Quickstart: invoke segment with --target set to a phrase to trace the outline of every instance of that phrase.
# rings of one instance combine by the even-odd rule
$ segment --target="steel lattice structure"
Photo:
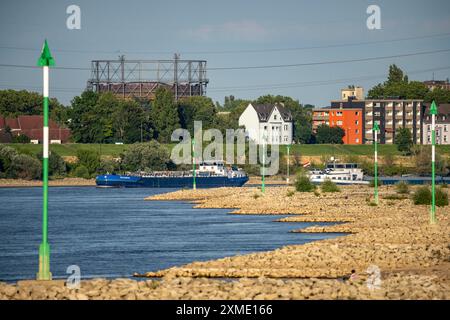
[[[196,96],[201,96],[206,94],[206,89],[208,82],[206,75],[206,60],[180,60],[176,53],[173,60],[125,60],[123,55],[117,60],[93,60],[91,63],[91,78],[88,80],[87,89],[97,92],[111,92],[124,98],[138,97],[152,99],[157,88],[162,86],[170,89],[173,93],[176,100],[183,97]]]

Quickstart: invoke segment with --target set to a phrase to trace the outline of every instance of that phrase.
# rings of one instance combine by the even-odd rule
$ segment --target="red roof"
[[[43,116],[39,115],[22,115],[15,118],[10,118],[0,117],[0,131],[3,131],[4,128],[8,126],[10,127],[13,134],[16,135],[24,134],[32,140],[37,140],[42,143],[43,137]],[[68,141],[70,137],[70,129],[66,128],[61,128],[57,123],[52,120],[49,120],[49,140],[61,140],[63,143]]]

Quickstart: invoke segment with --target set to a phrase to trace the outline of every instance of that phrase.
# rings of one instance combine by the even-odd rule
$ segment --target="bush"
[[[154,140],[146,143],[133,144],[126,150],[122,156],[122,164],[124,168],[130,171],[145,170],[152,170],[156,171],[161,170],[167,170],[170,162],[170,156],[169,152],[166,147],[165,147]]]
[[[299,174],[296,179],[295,184],[296,191],[301,192],[310,192],[315,190],[317,188],[316,187],[310,180],[307,176],[303,174]]]
[[[89,150],[78,150],[76,154],[78,159],[78,166],[82,166],[86,169],[87,169],[89,175],[93,174],[97,171],[100,166],[100,157],[99,153]]]
[[[415,205],[430,205],[432,200],[432,196],[430,188],[428,186],[424,186],[419,188],[414,192],[413,199]],[[440,188],[436,188],[436,206],[440,207],[447,206],[449,203],[448,194]]]
[[[16,136],[13,137],[12,142],[15,143],[28,143],[30,142],[30,138],[27,136],[23,134]]]
[[[61,156],[56,153],[52,151],[49,153],[48,164],[48,172],[49,176],[57,176],[61,177],[66,175],[67,169],[66,163],[62,158]],[[38,161],[39,160],[42,164],[42,160],[43,156],[41,152],[37,154]]]
[[[88,170],[85,166],[80,164],[75,169],[73,173],[76,177],[87,179],[89,179],[91,177]]]
[[[24,154],[18,154],[12,158],[11,166],[10,169],[10,173],[12,178],[16,178],[28,180],[36,179],[40,179],[42,174],[42,166],[39,160],[31,156]]]
[[[407,182],[401,181],[400,182],[396,184],[396,187],[397,193],[402,194],[409,194],[409,184]]]
[[[340,190],[338,186],[332,181],[330,179],[326,179],[321,185],[321,188],[322,192],[329,192],[331,193],[336,192],[340,192]]]

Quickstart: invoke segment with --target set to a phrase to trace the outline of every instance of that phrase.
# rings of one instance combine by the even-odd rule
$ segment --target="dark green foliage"
[[[34,179],[39,179],[42,174],[42,167],[40,161],[31,155],[18,153],[16,150],[8,146],[0,145],[0,177],[4,178],[23,179],[29,180]]]
[[[316,139],[316,143],[321,144],[343,144],[343,140],[342,140],[345,134],[345,132],[342,128],[335,126],[337,127],[331,127],[327,125],[323,124],[317,128],[317,132],[315,137]]]
[[[89,150],[85,150],[81,149],[77,151],[77,155],[78,163],[77,167],[82,166],[86,168],[88,172],[89,175],[92,175],[97,172],[97,171],[100,166],[100,157],[99,153]]]
[[[125,170],[134,171],[143,170],[148,171],[152,171],[167,170],[170,165],[170,156],[169,152],[165,147],[160,145],[157,141],[153,140],[147,143],[137,144],[132,145],[126,150],[122,156],[122,165]]]
[[[155,132],[155,136],[159,142],[166,143],[171,142],[171,135],[174,130],[180,128],[180,121],[177,107],[174,101],[172,93],[167,89],[161,87],[156,90],[155,95],[155,100],[153,101],[150,116]]]
[[[41,94],[34,92],[29,92],[25,90],[0,90],[0,115],[6,117],[16,117],[19,115],[42,115],[43,105],[43,98]],[[59,123],[60,124],[64,124],[67,119],[66,108],[55,99],[51,98],[49,101],[50,118]]]
[[[73,172],[73,175],[76,177],[87,179],[89,179],[91,176],[88,170],[84,165],[81,164],[77,166]]]
[[[422,186],[424,187],[420,187],[414,192],[413,196],[413,200],[415,205],[430,205],[432,200],[432,196],[430,188],[427,186]],[[446,192],[440,188],[436,188],[436,196],[435,200],[438,207],[448,206],[449,202],[448,196],[447,192]]]
[[[15,143],[28,143],[30,142],[30,138],[26,135],[24,134],[20,134],[22,135],[15,136],[13,137],[12,142]]]
[[[389,75],[387,80],[383,84],[379,84],[374,87],[368,92],[367,97],[371,99],[381,99],[391,97],[399,97],[405,99],[424,99],[429,92],[428,88],[421,82],[417,81],[409,81],[407,75],[404,75],[403,71],[394,64],[389,67]]]
[[[49,152],[48,167],[48,172],[49,176],[56,176],[58,177],[65,176],[67,172],[67,166],[65,162],[62,157],[55,152],[51,151]],[[41,150],[36,156],[38,160],[42,163],[42,152]]]
[[[327,193],[341,192],[338,186],[334,182],[329,179],[327,179],[321,184],[321,188],[322,192]]]
[[[402,194],[409,194],[409,184],[407,182],[401,181],[396,184],[396,189],[397,193]]]
[[[296,191],[301,192],[310,192],[315,190],[316,188],[316,186],[310,181],[309,177],[303,174],[298,174],[296,179],[295,184]]]
[[[408,155],[411,154],[411,147],[413,146],[412,135],[410,129],[406,128],[401,128],[397,130],[397,133],[395,137],[395,142],[397,146],[397,149],[404,154]]]

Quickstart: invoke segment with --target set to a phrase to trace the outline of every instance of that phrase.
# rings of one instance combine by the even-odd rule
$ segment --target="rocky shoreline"
[[[293,193],[291,187],[267,187],[265,195],[257,188],[230,188],[186,190],[152,196],[146,200],[177,200],[192,201],[197,208],[231,208],[233,214],[271,214],[279,223],[294,222],[342,222],[331,226],[315,226],[291,232],[330,232],[349,233],[345,236],[299,245],[290,245],[271,251],[241,255],[203,262],[195,262],[182,266],[136,276],[157,278],[161,280],[99,279],[81,281],[80,289],[68,289],[63,282],[52,281],[45,284],[35,282],[19,282],[15,284],[0,284],[0,299],[450,299],[450,221],[448,207],[437,209],[438,224],[429,225],[428,206],[414,206],[409,199],[393,200],[386,196],[394,193],[393,187],[386,186],[380,187],[380,204],[376,206],[371,205],[372,188],[357,186],[342,187],[342,192],[331,194]],[[277,220],[276,215],[288,215]]]

